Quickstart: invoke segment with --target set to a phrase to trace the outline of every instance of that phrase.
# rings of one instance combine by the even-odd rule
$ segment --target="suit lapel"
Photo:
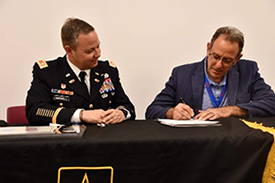
[[[228,84],[227,89],[228,95],[227,93],[228,99],[228,105],[235,105],[236,101],[238,88],[239,78],[239,74],[236,68],[236,66],[234,66],[228,73],[228,82],[227,80]]]
[[[81,83],[78,78],[68,64],[67,61],[66,57],[64,56],[62,60],[60,60],[60,65],[58,69],[60,69],[59,71],[61,80],[63,80],[70,89],[87,100],[89,100],[89,96],[88,92],[84,86]]]
[[[195,103],[194,106],[198,106],[198,108],[201,108],[202,104],[203,91],[204,87],[204,62],[202,61],[195,71],[195,75],[193,76],[192,77],[192,90],[194,98]],[[234,66],[228,73],[227,90],[228,101],[228,105],[235,105],[236,101],[238,88],[239,78],[239,74],[236,68],[238,67]]]
[[[201,108],[202,104],[202,100],[204,85],[204,71],[203,66],[204,68],[204,62],[202,61],[199,65],[195,71],[195,75],[193,75],[191,79],[192,81],[192,91],[194,98],[194,102],[195,102],[194,106],[195,106],[199,109]]]

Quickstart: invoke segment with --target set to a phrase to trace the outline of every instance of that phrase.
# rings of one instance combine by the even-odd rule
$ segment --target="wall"
[[[51,59],[64,55],[60,39],[60,28],[67,17],[77,17],[85,20],[95,26],[101,40],[102,58],[112,59],[118,66],[123,87],[136,107],[138,119],[143,119],[146,108],[156,95],[163,88],[171,73],[172,68],[178,65],[200,60],[205,56],[207,43],[216,29],[221,26],[230,25],[237,27],[245,34],[244,58],[258,60],[261,74],[270,85],[275,89],[274,70],[275,51],[273,46],[275,42],[275,0],[269,0],[222,0],[203,0],[199,1],[177,0],[135,0],[131,1],[123,0],[81,0],[77,1],[73,0],[42,0],[38,1],[28,0],[21,1],[17,0],[0,0],[0,34],[1,38],[0,45],[0,79],[1,92],[0,119],[6,119],[6,107],[13,105],[21,105],[25,103],[26,94],[32,79],[31,73],[34,62],[40,59]]]

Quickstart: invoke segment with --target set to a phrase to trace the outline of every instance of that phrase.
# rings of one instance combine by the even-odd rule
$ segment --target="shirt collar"
[[[89,79],[90,77],[90,71],[89,73],[90,69],[85,70],[81,70],[76,66],[69,60],[68,55],[66,55],[66,59],[67,59],[69,65],[77,77],[79,77],[79,74],[81,71],[85,71],[88,77]]]
[[[227,74],[224,76],[222,80],[219,84],[211,80],[208,76],[206,69],[207,61],[208,61],[208,57],[206,56],[204,60],[204,71],[206,76],[208,80],[210,85],[219,86],[223,86],[227,84]]]

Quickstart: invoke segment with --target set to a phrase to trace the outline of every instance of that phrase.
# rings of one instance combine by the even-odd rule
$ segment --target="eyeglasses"
[[[209,53],[209,56],[212,56],[215,61],[217,61],[221,60],[224,65],[230,65],[234,62],[235,58],[224,58],[219,55],[215,53]]]

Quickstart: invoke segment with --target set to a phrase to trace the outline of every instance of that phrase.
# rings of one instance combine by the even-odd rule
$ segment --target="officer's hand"
[[[194,116],[194,112],[192,108],[189,106],[183,103],[179,103],[176,107],[172,108],[169,109],[166,114],[166,118],[178,120],[185,120],[190,119]]]
[[[88,123],[102,123],[103,121],[103,117],[102,117],[105,111],[101,109],[98,109],[94,110],[83,110],[80,115],[81,122],[82,121]]]
[[[123,112],[121,110],[117,109],[110,109],[106,111],[105,111],[102,116],[103,120],[102,122],[106,124],[113,124],[122,122],[125,118],[125,116]]]

